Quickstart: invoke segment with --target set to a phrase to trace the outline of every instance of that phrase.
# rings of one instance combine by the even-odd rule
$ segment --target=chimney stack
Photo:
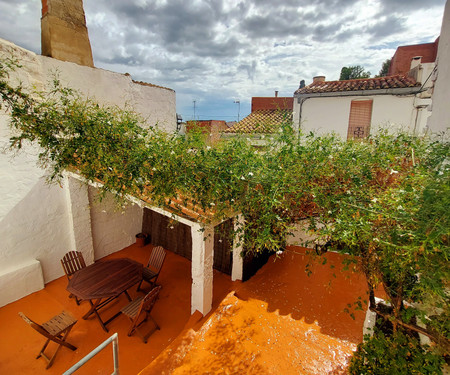
[[[41,37],[41,51],[42,55],[52,57],[59,60],[71,62],[86,66],[94,67],[92,54],[85,17],[82,0],[42,0]]]
[[[422,56],[416,56],[411,59],[410,68],[410,70],[414,69],[417,66],[421,64],[421,62]]]
[[[314,77],[313,78],[313,83],[320,82],[324,82],[325,80],[325,76],[316,76]]]
[[[275,90],[275,97],[278,97],[278,92],[279,91]]]

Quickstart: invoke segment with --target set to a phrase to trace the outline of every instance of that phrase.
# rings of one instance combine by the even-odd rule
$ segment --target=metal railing
[[[118,352],[118,334],[114,333],[111,337],[106,340],[96,348],[78,362],[73,366],[65,372],[64,371],[63,375],[69,375],[73,373],[77,370],[96,355],[108,345],[112,342],[113,348],[113,353],[114,371],[111,375],[119,375]]]

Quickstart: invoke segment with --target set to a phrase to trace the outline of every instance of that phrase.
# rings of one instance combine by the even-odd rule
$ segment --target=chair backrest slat
[[[22,319],[34,329],[41,334],[47,337],[48,337],[49,333],[39,324],[35,322],[26,316],[24,313],[20,312],[18,313],[22,318]]]
[[[67,253],[66,253],[61,261],[64,271],[66,275],[69,279],[74,273],[83,268],[86,267],[86,266],[82,253],[78,251],[71,251]]]
[[[141,305],[138,312],[136,316],[137,318],[142,312],[143,311],[147,311],[145,312],[150,313],[153,308],[155,304],[159,294],[162,287],[163,286],[159,285],[155,287],[142,299]]]
[[[158,246],[153,248],[151,253],[147,267],[149,267],[154,269],[159,273],[162,267],[163,263],[165,259],[166,253],[162,246]]]

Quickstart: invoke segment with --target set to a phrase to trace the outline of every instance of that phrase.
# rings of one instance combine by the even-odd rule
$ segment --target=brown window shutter
[[[355,100],[351,102],[347,139],[351,139],[366,138],[369,134],[371,121],[372,109],[373,100]]]

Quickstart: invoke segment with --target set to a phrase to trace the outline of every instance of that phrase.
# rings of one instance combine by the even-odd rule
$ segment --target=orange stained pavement
[[[362,340],[362,330],[367,306],[363,301],[363,310],[345,312],[346,307],[360,297],[366,299],[366,282],[361,274],[343,271],[342,256],[335,253],[328,253],[322,258],[312,258],[301,247],[289,247],[277,260],[273,255],[264,267],[247,282],[235,284],[235,292],[230,292],[206,322],[201,322],[181,335],[139,375],[161,375],[246,374],[280,374],[287,375],[310,374],[345,374],[349,360],[358,343]],[[312,272],[309,277],[304,269],[308,263]],[[349,313],[355,314],[353,320]]]
[[[85,301],[78,306],[73,298],[68,298],[69,294],[66,290],[67,280],[65,276],[46,284],[44,289],[0,308],[0,374],[16,375],[37,374],[61,374],[72,366],[114,333],[119,334],[119,365],[121,375],[135,375],[146,366],[178,336],[190,319],[191,279],[191,262],[186,259],[167,250],[167,256],[157,283],[163,286],[159,298],[151,314],[161,328],[153,333],[145,345],[137,334],[128,338],[127,333],[130,323],[127,317],[121,315],[108,324],[109,333],[103,331],[97,319],[92,316],[85,321],[81,318],[89,309],[89,303]],[[69,310],[78,320],[68,337],[68,341],[77,347],[76,352],[63,347],[57,355],[53,365],[50,369],[44,370],[47,364],[43,358],[35,359],[45,341],[44,337],[34,330],[19,317],[18,312],[22,312],[36,322],[43,323],[63,310]],[[109,374],[113,373],[112,345],[109,346],[78,370],[74,374]],[[214,270],[213,309],[226,296],[232,284],[230,277]],[[152,246],[139,247],[133,245],[104,259],[127,257],[145,264],[148,260]],[[129,302],[123,294],[118,299],[99,311],[105,321]],[[143,331],[154,328],[150,319],[143,327]],[[132,298],[143,293],[136,293],[136,286],[129,290]],[[57,344],[49,343],[48,353],[52,354]],[[142,288],[148,292],[150,285],[143,283]]]

